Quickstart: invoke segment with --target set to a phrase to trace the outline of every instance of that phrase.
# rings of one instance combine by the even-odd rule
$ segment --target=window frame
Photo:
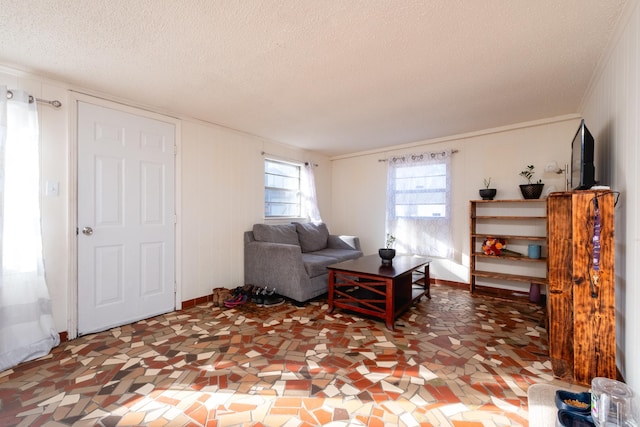
[[[393,203],[393,209],[388,212],[390,219],[396,219],[400,218],[416,220],[436,220],[446,218],[450,215],[450,205],[451,201],[445,196],[448,190],[446,185],[449,172],[445,161],[434,164],[421,164],[409,163],[401,165],[396,165],[393,171],[393,179],[394,187],[389,200]],[[408,207],[412,205],[418,208],[421,206],[441,206],[440,215],[402,214],[398,214],[397,204],[397,200],[404,195],[416,195],[423,194],[427,196],[437,194],[442,194],[442,203],[418,203],[406,204]],[[428,181],[438,181],[442,180],[444,185],[436,187],[427,185],[422,188],[398,189],[398,179],[414,179],[416,178]],[[424,168],[428,170],[435,168],[445,168],[441,173],[433,174],[426,173],[422,175],[409,178],[398,178],[398,170],[402,168]]]
[[[263,164],[263,203],[264,211],[263,215],[265,220],[298,219],[302,217],[303,206],[302,189],[302,183],[303,163],[284,160],[276,158],[265,158]],[[278,202],[269,201],[267,194],[269,190],[278,190],[288,192],[296,192],[297,201],[295,204],[297,207],[297,215],[293,214],[273,215],[268,215],[268,204],[273,204]],[[297,189],[293,190],[285,187],[267,186],[267,177],[269,174],[267,170],[267,163],[296,167],[297,171],[297,177],[289,175],[279,175],[284,178],[292,178],[297,179]],[[274,174],[270,174],[271,176],[277,176]],[[280,204],[285,204],[285,202],[280,202]]]

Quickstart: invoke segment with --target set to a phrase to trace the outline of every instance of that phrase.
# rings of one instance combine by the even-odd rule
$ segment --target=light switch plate
[[[46,183],[45,195],[48,196],[54,197],[59,195],[59,184],[57,181],[53,181],[47,180]]]

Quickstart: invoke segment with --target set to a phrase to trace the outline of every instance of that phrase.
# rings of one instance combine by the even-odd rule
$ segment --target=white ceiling
[[[591,78],[628,0],[156,0],[0,0],[0,63],[100,93],[104,93],[178,115],[200,119],[273,140],[333,156],[469,132],[577,112]]]

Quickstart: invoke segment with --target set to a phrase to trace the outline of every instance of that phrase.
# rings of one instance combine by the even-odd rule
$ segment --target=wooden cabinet
[[[534,199],[532,200],[470,200],[470,291],[474,292],[480,280],[484,281],[482,286],[500,287],[507,283],[522,287],[522,290],[528,292],[531,284],[539,286],[547,284],[546,229],[546,199]],[[485,254],[482,250],[482,242],[489,238],[501,238],[508,242],[508,249],[514,252],[503,253],[498,256]],[[539,258],[529,258],[527,249],[529,244],[541,245],[543,255]]]
[[[610,192],[592,191],[551,193],[547,200],[549,280],[547,304],[549,329],[549,351],[554,373],[558,377],[589,385],[593,377],[616,378],[615,309],[614,289],[615,285],[614,266],[614,194]],[[600,215],[600,242],[599,271],[594,270],[594,238],[596,205]]]

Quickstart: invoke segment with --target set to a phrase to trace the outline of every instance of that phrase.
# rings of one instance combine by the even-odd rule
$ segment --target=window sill
[[[264,223],[281,224],[287,224],[293,222],[306,222],[308,218],[298,217],[271,217],[267,218],[263,218]]]

